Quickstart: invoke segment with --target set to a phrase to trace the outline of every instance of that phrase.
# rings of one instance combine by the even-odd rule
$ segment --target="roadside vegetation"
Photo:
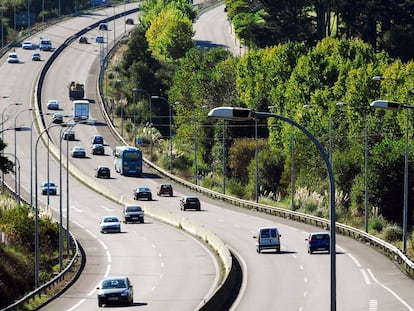
[[[412,97],[411,90],[414,83],[414,64],[411,60],[403,61],[362,40],[349,35],[358,31],[350,30],[343,34],[331,29],[331,35],[315,40],[316,29],[309,40],[288,40],[262,47],[252,34],[249,52],[240,57],[231,56],[225,49],[205,49],[197,47],[195,43],[179,58],[180,53],[170,53],[175,47],[160,34],[157,41],[150,39],[152,21],[157,21],[157,29],[174,29],[175,37],[188,38],[188,28],[180,28],[174,19],[156,18],[171,10],[180,10],[189,20],[193,20],[193,12],[180,1],[143,1],[141,22],[132,33],[125,52],[109,68],[107,93],[114,104],[116,117],[123,117],[124,133],[131,143],[142,142],[141,146],[149,159],[151,139],[153,143],[153,160],[168,171],[170,162],[169,114],[171,109],[173,116],[172,165],[174,173],[206,187],[245,199],[256,200],[256,168],[258,173],[259,202],[291,208],[292,175],[294,183],[294,210],[329,218],[329,182],[325,165],[320,154],[306,136],[289,125],[272,119],[258,120],[257,167],[256,157],[255,122],[237,123],[211,120],[206,117],[209,110],[219,106],[247,107],[255,110],[282,114],[305,126],[321,143],[330,154],[336,182],[337,220],[363,230],[365,218],[365,198],[368,198],[369,232],[402,248],[403,184],[405,136],[405,112],[388,112],[371,108],[370,103],[378,98],[408,103]],[[413,257],[413,191],[408,192],[408,254]],[[339,29],[353,29],[345,20],[337,20]],[[364,163],[365,147],[368,151],[368,172],[366,177]],[[414,182],[414,171],[410,167],[409,184]],[[410,135],[409,152],[412,158],[413,143]],[[387,77],[380,81],[372,80],[374,76]],[[229,11],[234,3],[226,1]],[[408,110],[409,126],[413,119]],[[365,197],[365,176],[368,191]],[[238,16],[234,11],[229,17]],[[250,5],[245,10],[252,10]],[[299,38],[308,36],[304,33]]]
[[[0,308],[8,306],[17,299],[33,289],[35,281],[34,274],[34,256],[35,252],[34,245],[34,225],[35,213],[25,204],[18,205],[14,198],[3,192],[0,197],[0,232],[1,236],[0,251]],[[39,282],[42,284],[51,279],[55,273],[59,271],[58,236],[58,225],[49,215],[43,214],[39,214],[39,244],[40,248],[39,269]]]
[[[154,144],[152,159],[168,171],[171,159],[173,173],[206,187],[245,199],[254,200],[258,189],[260,203],[291,208],[291,190],[294,185],[293,210],[328,218],[329,207],[327,170],[319,153],[304,135],[287,124],[271,119],[240,123],[210,120],[206,117],[209,110],[219,106],[243,107],[285,115],[306,127],[320,141],[331,156],[337,191],[337,221],[362,229],[364,225],[365,182],[364,155],[368,149],[368,204],[369,232],[401,248],[402,232],[403,183],[406,116],[408,112],[409,154],[411,160],[414,152],[412,132],[413,117],[410,110],[389,112],[373,109],[368,105],[374,100],[382,98],[410,104],[414,82],[412,11],[407,0],[396,6],[384,1],[330,2],[330,6],[313,6],[308,2],[298,1],[293,9],[290,1],[225,0],[226,8],[238,36],[249,51],[238,58],[223,49],[203,49],[192,42],[193,32],[192,26],[197,13],[187,0],[144,0],[141,4],[140,21],[122,50],[122,57],[113,60],[105,74],[105,89],[113,108],[110,112],[131,144],[140,141],[146,157],[150,158],[150,141]],[[0,229],[8,239],[0,245],[0,307],[7,305],[32,288],[34,283],[34,212],[26,206],[20,206],[3,194],[0,206]],[[57,224],[47,215],[42,215],[40,229],[41,283],[50,278],[57,269],[58,255]],[[6,2],[2,14],[3,44],[17,39],[21,28],[13,25],[14,11],[27,12],[26,2]],[[408,255],[414,258],[413,208],[414,198],[414,170],[411,164],[409,168],[408,217]],[[48,3],[43,11],[40,2],[30,4],[34,23],[59,16],[57,4]],[[61,15],[74,12],[73,1],[62,1]],[[6,173],[12,171],[12,163],[0,155],[0,166]],[[77,10],[90,7],[90,1],[76,1]],[[173,137],[169,135],[170,110],[173,115]],[[372,81],[374,76],[387,77],[380,81]],[[169,149],[172,138],[172,158]],[[259,134],[255,140],[256,125]],[[365,138],[365,125],[369,131]]]

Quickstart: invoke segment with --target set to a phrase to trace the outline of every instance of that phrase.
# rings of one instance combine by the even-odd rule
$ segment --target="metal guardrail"
[[[68,264],[63,271],[62,271],[52,279],[46,283],[40,286],[19,300],[3,309],[0,311],[22,310],[24,305],[28,303],[32,300],[34,300],[39,297],[44,293],[50,291],[50,289],[54,287],[59,283],[65,280],[67,276],[67,274],[72,268],[80,255],[79,247],[77,242],[71,232],[70,234],[73,247],[73,251],[74,255],[71,260]],[[64,288],[65,290],[72,282],[68,282]]]
[[[22,309],[23,306],[31,300],[41,296],[44,293],[50,291],[50,289],[60,282],[65,281],[67,274],[73,266],[80,254],[80,248],[75,238],[71,232],[69,232],[70,234],[73,247],[73,257],[66,267],[57,275],[49,281],[26,295],[19,300],[3,309],[0,311],[18,310]],[[78,37],[89,31],[91,27],[97,27],[102,21],[100,20],[66,39],[64,43],[54,51],[54,52],[43,67],[42,71],[39,78],[36,91],[36,99],[37,103],[41,103],[41,86],[44,80],[47,71],[56,58],[66,47]],[[106,21],[114,19],[138,11],[138,8],[130,10],[115,15],[104,20]],[[67,288],[72,282],[68,282],[62,291]],[[13,191],[7,186],[9,192],[15,195]],[[4,55],[4,50],[0,51],[0,55]],[[38,104],[40,111],[42,107]],[[27,202],[24,202],[29,206],[31,205]],[[43,124],[44,120],[42,120]]]
[[[274,207],[245,200],[240,199],[227,195],[199,186],[177,177],[169,173],[148,160],[144,159],[145,163],[165,176],[174,181],[192,190],[203,194],[215,199],[219,200],[244,208],[296,221],[324,228],[329,228],[330,224],[329,220],[311,215],[289,210],[282,208]],[[336,223],[336,232],[345,236],[350,237],[368,245],[380,252],[396,263],[400,268],[412,278],[414,278],[414,262],[409,259],[401,250],[391,244],[363,231],[341,223]]]
[[[74,236],[69,231],[71,239],[72,251],[73,257],[63,270],[51,280],[29,293],[14,303],[0,310],[2,311],[21,310],[25,304],[41,296],[45,292],[47,292],[57,284],[65,280],[66,280],[67,274],[72,268],[76,261],[80,257],[79,247],[77,242]],[[5,189],[10,195],[16,196],[16,193],[5,183]],[[28,207],[31,204],[25,200],[26,199],[21,198],[21,201],[25,203]],[[64,287],[69,286],[70,282]]]

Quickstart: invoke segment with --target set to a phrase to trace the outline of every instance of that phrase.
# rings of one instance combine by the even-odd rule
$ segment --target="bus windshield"
[[[125,151],[127,152],[124,152],[123,156],[124,160],[131,161],[136,161],[141,159],[140,154],[136,152],[131,152]]]

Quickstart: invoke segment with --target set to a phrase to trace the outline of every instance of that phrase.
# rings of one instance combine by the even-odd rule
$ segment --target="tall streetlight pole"
[[[259,201],[259,193],[258,182],[259,178],[258,165],[258,122],[257,118],[254,119],[255,125],[255,200],[257,204]]]
[[[351,109],[355,109],[361,111],[363,116],[364,124],[364,211],[365,215],[364,220],[364,230],[368,233],[369,214],[368,207],[368,194],[369,196],[368,189],[368,137],[368,133],[367,112],[367,108],[365,107],[354,107],[356,108],[351,107]],[[342,102],[338,102],[336,106],[347,106],[347,104]]]
[[[226,127],[225,120],[223,120],[222,129],[222,159],[223,165],[222,163],[223,169],[222,167],[223,171],[223,194],[227,193],[226,192],[226,164],[225,139],[225,129]],[[257,143],[257,137],[256,139],[256,145]],[[256,128],[257,130],[257,125]],[[257,148],[256,149],[257,151]]]
[[[408,162],[409,154],[408,137],[409,119],[408,110],[414,108],[411,104],[408,104],[383,100],[376,100],[369,105],[374,108],[381,109],[391,110],[396,111],[400,111],[401,109],[405,109],[406,116],[405,125],[405,145],[404,168],[404,185],[403,189],[404,193],[403,206],[403,247],[402,252],[405,254],[407,250],[407,231],[408,209]]]
[[[30,205],[32,209],[33,207],[33,130],[34,122],[36,122],[39,117],[42,117],[46,115],[52,115],[52,113],[41,114],[41,113],[34,117],[30,127],[30,172]]]
[[[316,146],[323,158],[327,167],[330,184],[330,262],[331,266],[330,291],[330,311],[336,311],[336,244],[335,232],[336,227],[335,204],[335,188],[334,177],[332,167],[327,154],[321,143],[304,127],[293,120],[281,115],[265,112],[259,112],[248,109],[229,107],[219,107],[211,110],[208,114],[209,117],[237,121],[245,121],[257,118],[267,118],[271,117],[288,123],[297,128],[307,135]]]
[[[59,124],[52,124],[41,132],[38,137],[35,144],[35,163],[34,161],[35,169],[35,287],[36,289],[39,285],[39,263],[40,259],[39,238],[39,219],[38,198],[38,177],[37,179],[38,171],[38,166],[37,151],[38,143],[42,135],[47,132],[50,128],[58,126],[62,126]]]
[[[149,93],[149,92],[144,89],[140,88],[139,88],[135,90],[138,91],[142,92],[147,96],[148,100],[149,107],[150,121],[150,160],[154,159],[153,158],[153,148],[152,129],[152,97]]]
[[[168,104],[169,108],[169,159],[170,169],[170,173],[172,173],[172,106],[170,102],[165,98],[160,96],[151,96],[151,100],[154,99],[160,99],[164,101]]]
[[[133,136],[134,146],[136,146],[136,96],[137,88],[134,87],[132,90],[133,94]]]
[[[17,155],[17,135],[15,130],[14,133],[14,149],[15,165],[16,167]],[[15,129],[17,126],[17,118],[22,112],[26,111],[30,111],[35,110],[32,108],[28,108],[20,111],[15,115],[14,124]],[[16,170],[15,172],[15,192],[17,188],[17,179]],[[20,193],[19,191],[18,202],[19,204],[20,202]]]
[[[5,123],[4,119],[4,115],[8,108],[14,105],[17,106],[21,105],[23,104],[18,102],[16,103],[12,103],[6,106],[3,110],[1,116],[1,128],[2,134],[1,138],[4,143],[4,130],[3,132],[4,127],[4,123]],[[4,190],[4,173],[2,170],[2,186]],[[16,140],[15,141],[16,143]]]
[[[19,206],[20,204],[20,184],[21,186],[20,177],[20,168],[21,168],[19,159],[18,158],[15,154],[9,153],[2,153],[5,155],[9,155],[14,157],[16,165],[15,163],[15,173],[16,171],[16,166],[17,168],[18,173],[17,176],[19,176],[14,178],[18,178],[18,183],[15,184],[15,193]],[[18,188],[17,186],[18,184]],[[16,177],[16,174],[15,175]]]

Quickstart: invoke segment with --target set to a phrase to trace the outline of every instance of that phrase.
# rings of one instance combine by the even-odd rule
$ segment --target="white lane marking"
[[[70,311],[74,310],[78,307],[87,300],[85,299],[81,299],[78,303],[73,306],[72,308],[68,309],[68,311]]]
[[[159,253],[158,256],[161,257],[162,257],[162,253]]]
[[[297,259],[295,258],[297,258],[296,254],[292,254],[293,258]]]
[[[414,311],[414,309],[400,297],[393,291],[389,288],[383,284],[378,281],[375,277],[370,269],[368,269],[368,272],[371,277],[375,282],[386,290],[390,293],[408,309],[408,310],[413,311]]]
[[[98,239],[98,242],[102,245],[105,250],[107,250],[108,249],[106,245],[102,240]]]
[[[112,211],[115,209],[113,208],[109,208],[105,206],[101,205],[101,207],[107,211]]]
[[[309,282],[308,281],[307,277],[305,277],[304,280],[305,283]]]
[[[88,229],[85,229],[85,231],[91,235],[93,237],[97,239],[97,236],[92,232]]]
[[[85,227],[79,223],[75,221],[72,222],[81,228],[84,229],[85,229]]]
[[[106,253],[107,255],[107,259],[108,263],[111,263],[111,254],[108,249]]]
[[[376,299],[374,300],[370,300],[369,303],[369,311],[377,311],[378,303]]]
[[[161,280],[163,278],[163,274],[160,274],[159,278],[160,277]]]
[[[363,277],[366,284],[367,285],[371,285],[371,282],[365,270],[364,269],[360,269],[360,273],[361,272]]]
[[[108,264],[107,269],[104,275],[105,278],[108,276],[111,268],[111,264]]]
[[[308,296],[307,295],[307,291],[304,292],[304,297]]]
[[[299,265],[300,270],[304,270],[304,267],[301,265]]]
[[[154,285],[151,289],[151,291],[154,291],[156,287]]]
[[[354,262],[358,268],[361,268],[361,264],[359,262],[354,256],[349,253],[347,253],[347,254]]]
[[[72,205],[69,207],[73,210],[74,210],[79,213],[83,213],[83,210],[77,208],[73,205]]]
[[[164,268],[165,265],[162,261],[161,264],[161,268]]]

